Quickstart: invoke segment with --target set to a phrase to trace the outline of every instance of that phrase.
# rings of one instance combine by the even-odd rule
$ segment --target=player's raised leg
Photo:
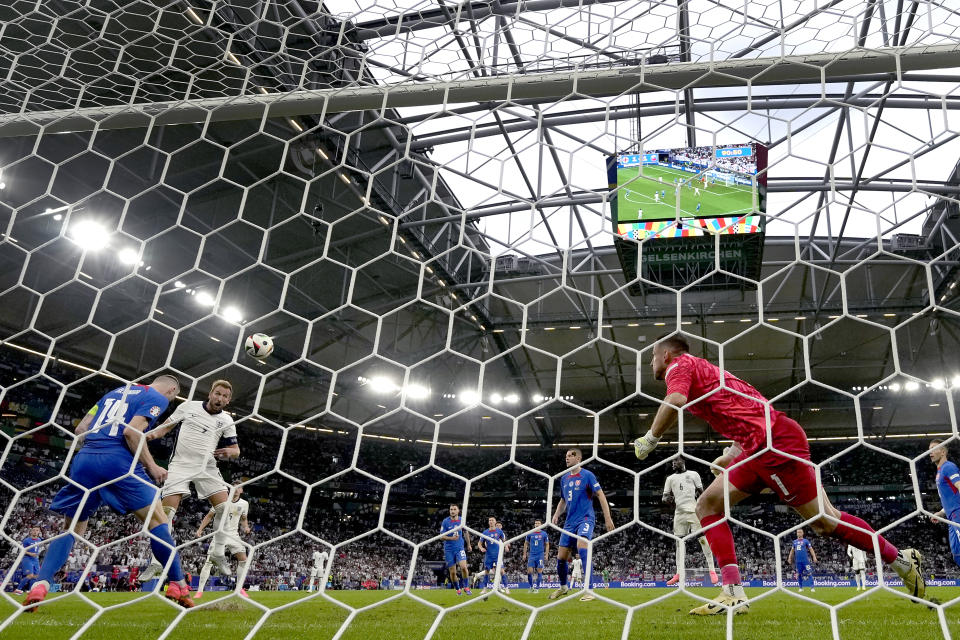
[[[856,548],[868,552],[873,552],[875,537],[881,558],[902,579],[907,593],[917,598],[924,599],[926,585],[922,567],[922,555],[916,549],[906,549],[900,550],[875,531],[869,524],[860,518],[834,508],[824,490],[820,488],[820,500],[814,499],[794,508],[803,519],[817,518],[810,525],[820,536],[831,536]],[[821,500],[823,504],[823,509],[819,508]]]
[[[723,519],[725,498],[724,477],[719,475],[706,489],[697,502],[696,514],[704,531],[704,535],[719,566],[722,586],[721,594],[712,601],[690,611],[694,615],[715,615],[725,613],[727,609],[732,607],[737,614],[748,612],[747,597],[742,585],[732,532],[727,521]],[[730,483],[729,494],[731,508],[738,503],[749,497],[750,493],[738,489]]]

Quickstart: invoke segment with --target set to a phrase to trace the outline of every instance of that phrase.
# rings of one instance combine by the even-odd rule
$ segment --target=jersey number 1
[[[109,436],[116,436],[119,430],[120,422],[115,418],[126,413],[127,404],[123,402],[118,402],[115,398],[110,398],[105,401],[104,409],[94,424],[90,429],[91,434],[99,431],[105,421],[113,421],[110,429],[108,433]]]

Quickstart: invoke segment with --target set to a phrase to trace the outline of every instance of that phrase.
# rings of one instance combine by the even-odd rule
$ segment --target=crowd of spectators
[[[679,150],[671,155],[671,162],[687,166],[704,169],[714,167],[718,169],[741,174],[752,175],[756,174],[757,168],[755,156],[715,157],[715,147],[711,146],[701,146]],[[717,147],[716,149],[721,149],[724,147]]]

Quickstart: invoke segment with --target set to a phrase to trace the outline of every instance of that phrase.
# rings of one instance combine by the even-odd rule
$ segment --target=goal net
[[[766,623],[835,639],[883,616],[933,637],[951,637],[959,588],[957,528],[935,438],[950,459],[960,382],[960,140],[960,11],[940,0],[566,0],[397,2],[13,0],[0,7],[0,507],[0,633],[14,637],[112,637],[131,630],[167,638],[218,629],[235,637],[343,637],[554,636],[580,620],[605,637],[637,637],[651,622],[680,635],[760,633]],[[170,529],[192,593],[207,589],[190,609],[163,598],[169,563],[158,578],[141,581],[156,548],[157,530],[104,504],[83,527],[65,525],[53,497],[70,486],[90,502],[137,475],[133,467],[97,485],[73,476],[93,406],[97,431],[119,415],[97,415],[98,400],[117,388],[123,396],[163,374],[179,380],[180,393],[150,425],[162,425],[183,401],[211,401],[215,380],[233,387],[216,442],[176,509]],[[810,444],[810,460],[768,439],[728,469],[716,463],[732,441],[709,426],[711,395],[750,401],[738,378],[758,389],[767,426],[782,412],[802,425]],[[669,333],[683,335],[692,353],[726,370],[719,389],[690,398],[649,458],[638,460],[632,444],[653,425],[668,393],[653,345]],[[798,517],[782,483],[741,503],[732,477],[765,455],[784,455],[822,487],[818,512]],[[724,571],[701,528],[731,528],[750,612],[721,606],[720,622],[690,619],[686,611],[712,603]],[[903,576],[882,559],[886,542],[922,556],[927,593],[905,593]],[[76,540],[35,613],[22,605],[59,538]],[[827,533],[839,523],[831,504],[873,526],[865,559]],[[562,512],[587,479],[570,450],[599,484],[583,495],[596,511],[595,528],[579,529]],[[144,444],[163,469],[190,447],[184,426]],[[715,481],[723,497],[719,524],[703,525],[693,501]],[[249,505],[243,520],[212,510],[222,492]],[[244,341],[260,332],[275,344],[267,357],[248,356]],[[561,581],[581,557],[578,542],[587,549],[569,591]]]

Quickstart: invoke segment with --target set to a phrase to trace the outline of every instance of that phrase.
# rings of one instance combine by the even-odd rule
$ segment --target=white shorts
[[[855,562],[853,565],[853,570],[858,572],[861,571],[865,571],[865,563],[861,562]]]
[[[224,550],[228,551],[230,556],[240,553],[246,554],[247,548],[239,537],[235,535],[222,533],[214,533],[213,542],[210,548],[210,555],[225,555]]]
[[[316,578],[322,574],[323,570],[321,567],[313,567],[310,572],[310,577],[312,578]]]
[[[701,529],[700,521],[694,513],[676,512],[674,519],[674,527],[673,534],[679,537],[682,537]]]
[[[191,465],[182,465],[171,462],[166,480],[161,490],[161,498],[173,495],[182,495],[190,493],[190,484],[192,483],[200,499],[206,499],[215,494],[224,491],[229,491],[229,486],[223,479],[218,468],[215,464],[209,464],[202,468]]]

